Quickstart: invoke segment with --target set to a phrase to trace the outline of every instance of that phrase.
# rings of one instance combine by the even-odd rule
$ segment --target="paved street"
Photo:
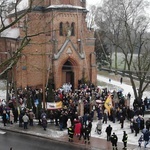
[[[23,135],[30,135],[35,136],[35,137],[40,139],[43,138],[48,140],[52,140],[56,141],[63,142],[63,144],[66,144],[72,146],[77,146],[85,149],[100,150],[112,150],[112,147],[110,142],[108,142],[104,139],[97,138],[91,137],[90,141],[92,142],[88,145],[89,144],[84,144],[84,142],[83,140],[79,141],[77,137],[74,137],[74,141],[73,143],[69,143],[68,140],[67,129],[66,132],[62,131],[64,132],[59,131],[59,128],[54,125],[49,123],[48,126],[47,131],[44,131],[42,127],[37,124],[37,122],[36,120],[33,127],[30,127],[26,130],[25,130],[17,124],[13,124],[13,125],[8,124],[8,125],[4,127],[1,121],[0,124],[0,132],[1,136],[6,136],[8,131],[12,131],[17,133],[21,133]],[[138,150],[137,146],[132,145],[128,145],[128,150]],[[122,149],[122,143],[118,143],[118,146],[119,150]],[[6,139],[7,141],[8,136],[5,137],[7,137]],[[33,148],[32,150],[34,150]],[[37,150],[36,148],[35,150]]]
[[[70,150],[70,149],[74,150],[79,149],[77,150],[82,150],[85,148],[83,147],[77,146],[66,143],[56,141],[48,139],[36,137],[37,136],[32,136],[18,133],[14,133],[14,132],[7,131],[5,134],[0,136],[0,149],[3,150],[9,150],[11,146],[13,149],[14,150],[50,150],[48,149],[55,150]]]

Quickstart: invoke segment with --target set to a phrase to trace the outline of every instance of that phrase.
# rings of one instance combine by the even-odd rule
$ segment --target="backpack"
[[[9,120],[9,116],[6,112],[6,119]]]

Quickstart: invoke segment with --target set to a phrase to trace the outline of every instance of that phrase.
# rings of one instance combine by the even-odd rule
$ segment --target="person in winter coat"
[[[47,126],[47,121],[46,116],[43,116],[42,121],[42,125],[44,130],[46,130]]]
[[[110,140],[111,138],[111,142],[112,144],[113,150],[118,150],[117,147],[118,138],[116,134],[114,133],[112,134]]]
[[[92,121],[89,120],[88,125],[88,127],[90,131],[89,131],[91,135],[92,125]]]
[[[25,113],[22,118],[24,123],[24,129],[29,129],[27,127],[29,119],[29,118],[26,113]]]
[[[74,128],[74,133],[76,136],[80,136],[81,127],[81,123],[79,121],[75,123]]]
[[[68,118],[67,123],[67,129],[72,126],[71,120],[72,119]]]
[[[84,139],[85,133],[85,128],[86,130],[85,125],[82,124],[81,126],[79,139],[80,141],[83,136]]]
[[[146,147],[149,142],[150,136],[149,138],[150,134],[150,133],[147,129],[146,132],[145,131],[143,138],[145,142],[144,145],[145,149]]]
[[[18,108],[14,109],[13,114],[14,112],[14,123],[17,123],[18,119],[18,109],[16,109]]]
[[[13,124],[14,120],[14,115],[11,109],[10,112],[10,123]]]
[[[59,125],[60,131],[63,131],[63,114],[62,112],[59,118]]]
[[[68,140],[69,142],[73,142],[74,129],[74,127],[72,126],[68,128],[68,136],[69,134]]]
[[[100,119],[97,124],[95,132],[97,132],[99,134],[103,133],[102,132],[102,121]]]
[[[4,126],[6,126],[7,120],[7,114],[5,110],[4,109],[2,116]]]
[[[130,125],[131,133],[134,133],[134,126],[133,119],[130,120]]]
[[[33,120],[35,116],[32,110],[33,109],[30,109],[29,114],[29,120],[30,126],[33,126]]]
[[[41,119],[45,116],[47,119],[47,116],[46,112],[42,111],[41,113],[41,117],[40,115]]]
[[[122,148],[126,150],[127,148],[127,142],[128,136],[126,132],[127,131],[122,131],[124,132],[123,136],[122,141],[124,145],[124,148]]]
[[[150,126],[150,117],[146,122],[146,130],[147,128],[149,132]]]
[[[23,112],[21,112],[19,116],[19,127],[22,127],[23,126],[22,122],[23,124],[23,118],[22,120],[23,116]]]
[[[143,117],[141,115],[140,118],[140,130],[144,129],[145,123],[145,121]]]
[[[103,119],[103,123],[107,124],[107,119],[108,117],[106,112],[104,112]]]
[[[88,126],[85,127],[84,139],[85,145],[86,143],[90,144],[90,130]]]
[[[124,126],[124,118],[122,114],[120,117],[121,128],[125,127]]]
[[[112,128],[110,124],[109,127],[108,125],[106,129],[107,137],[107,141],[110,141],[110,135],[111,137]]]
[[[50,119],[50,123],[53,123],[54,121],[54,114],[52,110],[51,110],[49,115]]]
[[[135,133],[135,135],[136,137],[139,132],[139,129],[138,124],[135,120],[135,122],[133,122],[133,126]]]
[[[54,114],[55,126],[58,126],[59,112],[61,111],[56,110],[55,109]]]
[[[139,146],[140,148],[143,141],[143,135],[141,135],[138,141]]]
[[[139,130],[140,128],[140,123],[141,125],[140,121],[141,123],[140,115],[139,115],[136,120],[136,121],[138,125]]]

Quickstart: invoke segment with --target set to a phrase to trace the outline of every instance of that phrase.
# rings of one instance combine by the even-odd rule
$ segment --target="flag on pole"
[[[106,100],[104,104],[105,107],[108,111],[109,115],[112,113],[110,113],[112,106],[112,100],[111,95],[110,93]]]

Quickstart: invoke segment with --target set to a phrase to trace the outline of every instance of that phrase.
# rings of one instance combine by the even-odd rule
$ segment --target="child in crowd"
[[[143,136],[144,135],[141,135],[138,141],[139,146],[140,148],[143,141],[144,141]]]

